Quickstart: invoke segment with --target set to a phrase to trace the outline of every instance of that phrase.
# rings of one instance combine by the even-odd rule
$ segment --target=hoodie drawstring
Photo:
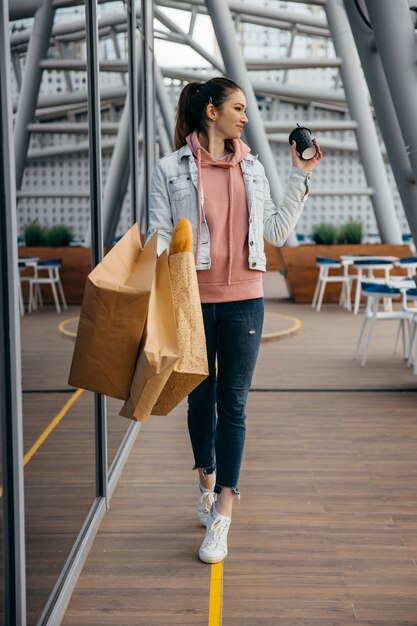
[[[228,189],[229,204],[228,209],[228,232],[227,236],[228,242],[228,262],[227,285],[231,286],[232,265],[233,243],[232,231],[233,217],[233,186],[232,167],[228,167],[228,176],[229,180]],[[197,169],[198,173],[197,184],[198,206],[197,236],[196,243],[196,266],[199,262],[202,216],[203,196],[202,180],[201,169],[201,147],[197,146]]]
[[[233,213],[233,186],[232,173],[232,169],[230,166],[229,171],[229,196],[228,219],[228,266],[227,285],[230,286],[231,285],[232,263],[232,251],[233,244],[232,235]]]
[[[201,231],[202,216],[203,194],[202,184],[201,167],[201,146],[197,146],[197,168],[198,172],[197,183],[198,207],[197,230],[196,251],[195,260],[197,266],[199,262]]]

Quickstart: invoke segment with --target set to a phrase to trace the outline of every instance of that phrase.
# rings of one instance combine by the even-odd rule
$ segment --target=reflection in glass
[[[95,455],[93,394],[85,391],[75,392],[66,385],[74,344],[60,333],[58,327],[63,318],[56,313],[54,307],[44,307],[22,318],[23,421],[24,431],[26,556],[27,578],[27,604],[28,626],[35,626],[53,590],[95,498]],[[71,318],[78,310],[65,312]]]
[[[118,414],[124,403],[121,401],[111,398],[107,398],[107,425],[108,447],[108,462],[109,472],[117,452],[128,429],[133,422],[129,419],[123,417]]]

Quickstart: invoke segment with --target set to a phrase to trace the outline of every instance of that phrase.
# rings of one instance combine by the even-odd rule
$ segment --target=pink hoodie
[[[196,131],[187,136],[187,142],[197,160],[198,176],[198,201],[199,217],[197,235],[197,259],[200,246],[202,210],[202,192],[204,188],[204,211],[210,234],[211,269],[197,272],[200,291],[201,303],[211,303],[244,300],[263,296],[262,272],[249,269],[248,262],[248,208],[242,172],[239,163],[250,151],[249,147],[239,139],[230,142],[230,146],[233,150],[226,159],[216,161],[200,144]]]

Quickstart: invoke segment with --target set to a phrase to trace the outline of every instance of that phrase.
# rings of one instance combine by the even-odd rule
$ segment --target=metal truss
[[[362,75],[353,38],[343,5],[337,0],[328,0],[325,6],[326,13],[331,32],[336,53],[342,58],[343,62],[340,69],[347,100],[351,116],[357,123],[356,137],[361,155],[361,159],[368,185],[374,189],[372,200],[376,220],[381,237],[384,242],[397,244],[402,242],[401,231],[395,211],[394,203],[387,177],[382,155],[379,146],[379,142],[369,101],[368,92],[365,81]]]
[[[273,164],[270,144],[287,142],[288,125],[279,121],[261,122],[255,97],[267,97],[309,106],[348,112],[353,121],[332,124],[329,120],[314,120],[316,130],[355,131],[357,143],[323,136],[322,147],[347,152],[359,152],[367,182],[362,195],[370,195],[382,241],[400,242],[401,234],[384,166],[385,146],[380,145],[375,128],[374,115],[378,117],[395,177],[399,181],[383,127],[384,118],[379,115],[376,100],[372,104],[359,67],[356,50],[359,44],[350,19],[350,26],[341,0],[317,0],[303,3],[317,8],[310,14],[234,0],[149,0],[137,6],[136,24],[138,32],[144,32],[143,7],[153,5],[157,25],[151,37],[174,42],[190,47],[211,65],[208,69],[196,70],[156,67],[151,58],[147,61],[153,86],[143,113],[151,108],[158,113],[156,122],[144,120],[141,136],[137,139],[142,161],[147,164],[147,174],[137,178],[139,198],[131,200],[136,206],[144,206],[151,166],[155,158],[153,137],[157,139],[161,156],[172,150],[174,110],[163,80],[203,80],[225,72],[245,87],[251,116],[252,133],[249,142],[264,163]],[[9,3],[11,20],[35,15],[34,25],[41,33],[42,46],[28,31],[14,32],[10,37],[12,65],[20,94],[14,106],[16,112],[15,133],[17,182],[20,198],[24,165],[28,160],[88,150],[87,141],[27,150],[31,132],[86,133],[86,124],[74,122],[74,113],[87,109],[87,92],[73,89],[71,72],[86,69],[85,60],[68,58],[65,47],[86,37],[84,20],[52,24],[54,12],[62,8],[82,5],[78,0],[15,0]],[[113,150],[112,163],[105,183],[102,207],[105,243],[110,243],[115,233],[128,183],[129,159],[129,118],[126,112],[117,125],[107,122],[102,124],[102,132],[116,137],[102,139],[102,150]],[[129,26],[126,13],[120,12],[98,18],[98,37],[113,42],[116,60],[99,59],[100,71],[119,73],[120,85],[101,87],[99,95],[101,108],[129,103],[128,93],[129,63],[121,57],[116,34],[128,32]],[[291,40],[285,57],[269,60],[243,59],[237,34],[242,23],[250,23],[291,31]],[[288,69],[333,67],[339,70],[342,81],[331,90],[288,82]],[[295,58],[291,55],[295,36],[306,36],[314,39],[331,37],[337,53],[335,58]],[[195,23],[199,14],[210,15],[216,33],[222,58],[211,55],[195,37]],[[59,94],[39,95],[40,78],[44,69],[62,71],[67,90]],[[408,201],[404,191],[399,190],[412,233],[416,238],[417,230],[410,208],[412,192],[412,169],[409,165],[407,172]],[[188,30],[182,30],[164,11],[166,7],[190,12],[191,18]],[[274,199],[279,202],[283,187],[273,166],[268,174]],[[260,79],[253,72],[284,71],[284,79],[279,82]],[[19,55],[28,56],[33,72],[21,75]],[[137,117],[140,116],[141,79],[137,70],[135,83],[138,87]],[[56,53],[46,59],[48,47],[55,47]],[[44,16],[47,6],[49,18],[40,20],[41,11]],[[404,143],[395,132],[399,147]],[[409,0],[399,0],[408,7]],[[294,236],[288,243],[296,245]],[[364,7],[366,0],[358,0]],[[295,5],[302,0],[292,0]]]
[[[406,0],[398,0],[393,4],[384,0],[377,2],[366,0],[365,18],[371,31],[366,30],[367,50],[363,44],[364,23],[362,18],[362,29],[357,28],[352,16],[351,22],[358,42],[358,49],[362,52],[363,64],[377,115],[387,148],[394,175],[414,241],[417,242],[417,124],[415,112],[415,104],[417,100],[417,87],[416,64],[417,60],[416,15],[413,5]],[[371,68],[377,74],[371,76]]]

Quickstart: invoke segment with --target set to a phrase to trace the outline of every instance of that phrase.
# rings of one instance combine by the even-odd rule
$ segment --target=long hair
[[[176,120],[174,138],[175,150],[186,144],[186,138],[188,134],[195,130],[207,135],[207,121],[206,108],[208,104],[212,103],[217,109],[221,109],[224,103],[233,91],[238,90],[242,90],[238,84],[228,78],[220,77],[215,77],[204,83],[196,82],[192,82],[186,85],[182,90],[179,99],[176,116]]]

